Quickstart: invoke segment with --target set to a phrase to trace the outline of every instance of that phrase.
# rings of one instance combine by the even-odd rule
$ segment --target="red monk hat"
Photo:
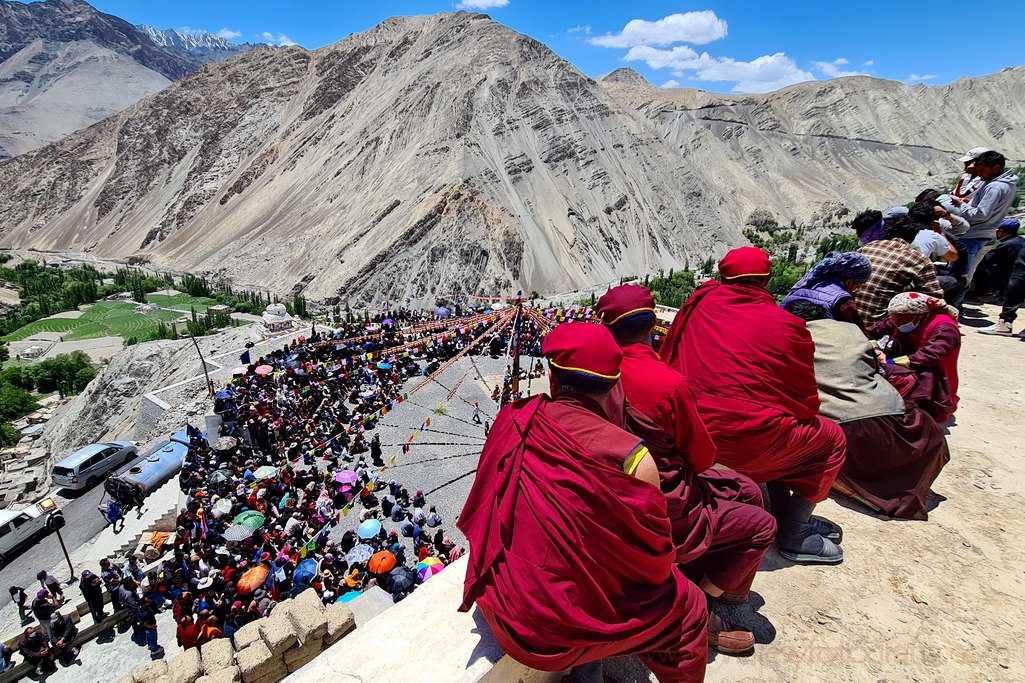
[[[759,248],[751,246],[747,246],[734,249],[727,253],[719,263],[719,274],[724,279],[732,279],[749,276],[758,277],[770,275],[772,264],[771,258],[767,252]]]
[[[602,381],[613,383],[620,378],[620,367],[623,353],[610,332],[602,325],[583,322],[567,322],[558,326],[548,334],[544,340],[542,349],[552,368],[594,381]]]
[[[604,325],[613,326],[622,322],[645,320],[649,320],[654,317],[655,309],[655,300],[648,287],[632,284],[624,284],[611,289],[599,299],[595,308],[598,318]]]

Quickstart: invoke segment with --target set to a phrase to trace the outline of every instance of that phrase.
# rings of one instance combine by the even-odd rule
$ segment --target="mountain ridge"
[[[259,48],[220,64],[209,65],[110,118],[43,149],[0,164],[0,246],[85,251],[107,258],[143,257],[157,266],[201,271],[285,293],[302,291],[311,298],[360,302],[442,293],[490,294],[519,288],[558,291],[643,272],[686,265],[744,242],[742,227],[754,209],[768,209],[779,222],[838,222],[852,211],[906,201],[929,176],[956,171],[951,154],[979,144],[1002,145],[1012,158],[1025,157],[1022,72],[932,91],[895,84],[866,95],[855,83],[826,82],[764,95],[717,95],[701,91],[661,89],[629,79],[590,79],[541,43],[477,14],[457,13],[393,19],[319,50]],[[946,113],[942,104],[955,97],[964,112]],[[918,122],[922,111],[941,112],[927,123]],[[955,130],[937,132],[946,116]]]
[[[99,121],[159,90],[203,64],[226,59],[252,46],[233,46],[213,36],[191,46],[157,45],[152,37],[172,38],[155,30],[149,35],[119,18],[99,11],[84,1],[49,0],[30,3],[0,1],[0,159],[29,151]]]

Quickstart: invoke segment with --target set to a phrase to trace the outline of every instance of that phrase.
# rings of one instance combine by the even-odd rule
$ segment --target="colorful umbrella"
[[[255,368],[255,372],[257,375],[264,376],[271,374],[273,371],[273,367],[269,365],[261,365]]]
[[[351,602],[360,596],[362,593],[358,591],[348,591],[337,598],[335,602],[338,603],[347,603]]]
[[[392,365],[386,362],[382,362],[377,364],[377,368],[381,370],[390,370],[392,369]]]
[[[232,522],[232,525],[241,525],[248,526],[254,529],[261,527],[265,522],[265,516],[257,510],[248,510],[236,516]]]
[[[231,499],[225,498],[220,498],[214,505],[215,510],[219,512],[224,515],[228,514],[232,511],[233,503]]]
[[[417,564],[417,574],[421,582],[442,571],[446,567],[439,558],[429,557]]]
[[[349,563],[363,563],[369,560],[374,555],[374,549],[370,546],[363,543],[352,548],[347,555],[346,558]]]
[[[368,519],[357,526],[356,533],[358,537],[365,540],[374,538],[380,533],[382,526],[381,521],[374,519]]]
[[[344,470],[337,473],[334,478],[335,482],[342,484],[352,484],[357,480],[358,476],[354,471],[348,470]]]
[[[236,589],[238,594],[248,594],[265,583],[270,573],[269,568],[263,565],[258,565],[245,572],[240,578],[237,583]]]
[[[225,541],[242,541],[251,538],[254,532],[253,528],[241,524],[231,526],[222,534]]]
[[[238,440],[234,437],[224,436],[217,439],[212,446],[213,450],[218,451],[227,451],[237,446]]]
[[[388,550],[384,550],[376,553],[371,557],[368,566],[369,570],[373,573],[378,574],[384,574],[389,572],[395,567],[397,560],[394,554]]]
[[[278,473],[278,469],[275,467],[267,465],[268,466],[261,466],[255,470],[254,475],[258,480],[264,480],[274,478]]]

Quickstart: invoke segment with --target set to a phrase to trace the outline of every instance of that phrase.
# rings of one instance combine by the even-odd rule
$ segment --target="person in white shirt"
[[[944,235],[944,230],[949,230],[950,222],[945,219],[936,219],[933,210],[929,206],[916,205],[909,210],[909,217],[922,226],[912,243],[913,247],[934,261],[941,260],[945,262],[955,261],[958,256],[958,251]]]

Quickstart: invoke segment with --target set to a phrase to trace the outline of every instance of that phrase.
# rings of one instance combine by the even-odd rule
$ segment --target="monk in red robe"
[[[461,610],[468,611],[475,601],[502,648],[515,659],[537,670],[556,671],[573,668],[572,681],[601,681],[601,658],[636,653],[661,682],[702,682],[707,658],[707,606],[699,588],[683,576],[676,563],[665,497],[658,488],[658,472],[642,440],[607,421],[611,391],[619,381],[622,353],[605,327],[589,323],[565,323],[549,334],[542,349],[549,358],[552,399],[544,394],[512,403],[499,413],[483,449],[476,478],[457,525],[469,541],[470,555]]]
[[[767,252],[750,246],[730,251],[719,264],[720,280],[703,283],[677,315],[661,348],[662,359],[685,376],[697,393],[698,410],[717,448],[717,460],[759,483],[769,483],[770,503],[779,524],[777,539],[780,555],[795,562],[834,564],[842,561],[842,530],[832,522],[812,515],[816,503],[825,500],[846,456],[846,441],[841,428],[833,422],[818,416],[819,401],[813,366],[814,344],[803,320],[781,309],[767,290],[772,264]]]
[[[698,414],[694,393],[684,376],[667,366],[652,348],[652,333],[656,318],[654,297],[646,287],[628,284],[611,289],[597,301],[596,312],[623,350],[621,385],[629,405],[651,419],[651,429],[634,420],[627,419],[627,429],[644,438],[658,468],[677,547],[677,560],[686,574],[700,586],[711,599],[733,604],[745,603],[759,565],[775,538],[776,520],[764,509],[760,487],[740,473],[710,469],[716,458],[715,446]],[[728,642],[727,654],[749,653],[754,645],[753,635],[745,630],[743,642]],[[721,645],[716,633],[735,631],[710,610],[710,632],[714,645]],[[652,434],[652,428],[668,435],[668,441]]]

